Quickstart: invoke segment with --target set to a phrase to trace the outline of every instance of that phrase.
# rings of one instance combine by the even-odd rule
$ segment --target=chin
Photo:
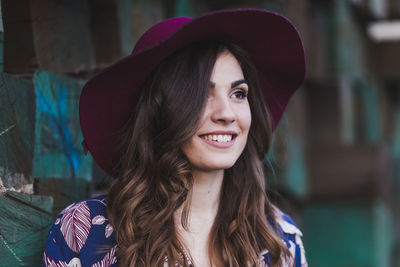
[[[200,165],[198,169],[201,169],[205,171],[212,171],[223,170],[231,168],[236,162],[236,160],[232,161],[227,161],[215,162],[215,161],[211,163],[211,162],[207,164],[202,164],[203,166]]]

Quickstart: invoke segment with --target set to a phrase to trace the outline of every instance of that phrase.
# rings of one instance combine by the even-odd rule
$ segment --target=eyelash
[[[241,95],[241,97],[234,97],[239,99],[241,100],[247,98],[248,93],[247,92],[247,91],[243,89],[239,89],[235,91],[234,91],[232,95],[234,96],[238,94],[239,92]]]

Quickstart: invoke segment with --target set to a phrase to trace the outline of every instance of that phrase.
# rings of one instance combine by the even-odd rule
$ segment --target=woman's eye
[[[241,89],[240,90],[236,90],[232,95],[234,98],[241,99],[245,99],[247,96],[247,92],[245,90]]]

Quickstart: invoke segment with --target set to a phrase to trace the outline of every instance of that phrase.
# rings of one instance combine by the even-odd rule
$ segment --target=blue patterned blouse
[[[60,213],[50,231],[47,240],[43,258],[43,266],[46,267],[79,267],[83,266],[100,267],[118,267],[117,248],[114,231],[106,216],[106,196],[103,195],[75,203],[67,207]],[[307,266],[303,245],[301,239],[302,234],[290,217],[284,214],[277,209],[278,215],[278,229],[283,240],[286,244],[293,258],[290,262],[285,262],[284,266],[289,266],[302,267]],[[260,266],[264,267],[268,266],[270,259],[268,251],[266,250],[260,254]],[[164,266],[168,266],[167,261]]]

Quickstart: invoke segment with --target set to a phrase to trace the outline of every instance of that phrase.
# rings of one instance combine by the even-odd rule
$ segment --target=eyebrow
[[[244,84],[248,85],[247,81],[243,79],[236,81],[231,83],[231,88],[233,88],[239,85],[244,83]]]
[[[233,88],[241,84],[245,84],[248,85],[248,82],[244,79],[240,79],[242,80],[238,80],[231,83],[231,88]],[[210,81],[210,88],[215,88],[215,83]]]

